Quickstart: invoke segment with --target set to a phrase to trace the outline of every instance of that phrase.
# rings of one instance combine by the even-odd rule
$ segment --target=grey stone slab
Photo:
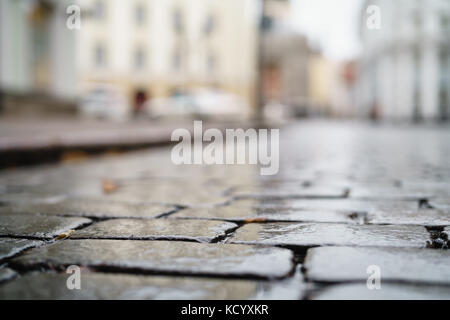
[[[10,280],[17,276],[17,274],[15,271],[8,268],[4,268],[0,269],[0,283]]]
[[[88,300],[119,300],[123,299],[132,300],[232,300],[259,299],[298,299],[302,294],[303,282],[297,279],[286,281],[263,281],[196,278],[157,276],[153,276],[93,273],[87,273],[81,272],[81,290],[68,290],[66,284],[69,275],[62,273],[32,273],[8,283],[0,287],[0,300],[75,300],[79,299]]]
[[[31,248],[39,245],[43,243],[40,241],[32,241],[23,239],[1,238],[0,239],[0,260],[8,258],[20,253],[21,252],[29,248]]]
[[[156,181],[151,183],[147,182],[139,183],[129,183],[122,186],[115,192],[107,196],[112,200],[132,202],[150,202],[162,204],[185,206],[213,206],[222,204],[228,201],[229,197],[225,195],[226,189],[208,184],[201,184],[193,182],[186,182],[172,181],[160,182]]]
[[[226,206],[213,208],[206,208],[188,209],[182,210],[170,216],[170,218],[197,219],[227,220],[230,221],[255,221],[259,220],[264,221],[276,221],[299,222],[329,222],[352,223],[363,223],[365,219],[365,214],[363,213],[341,211],[323,210],[299,210],[283,207],[262,207],[260,208],[230,205]]]
[[[154,218],[172,212],[176,208],[172,206],[166,206],[155,204],[131,203],[111,201],[106,199],[102,200],[84,199],[67,199],[51,203],[25,203],[11,205],[0,209],[0,217],[2,213],[18,213],[29,214],[38,213],[47,215],[78,216],[104,218]]]
[[[450,214],[450,194],[449,196],[443,197],[439,197],[431,199],[430,200],[429,202],[432,207],[443,211],[449,214]]]
[[[293,270],[292,251],[278,248],[269,248],[241,245],[215,244],[203,244],[190,242],[160,241],[110,240],[66,240],[33,250],[24,255],[12,261],[22,267],[31,267],[46,266],[54,268],[71,265],[77,265],[95,267],[117,268],[123,270],[140,270],[148,272],[157,272],[183,274],[199,274],[212,275],[249,276],[269,278],[283,277]]]
[[[232,243],[300,246],[304,247],[334,245],[338,246],[409,247],[424,248],[429,239],[429,235],[425,228],[416,226],[394,226],[360,225],[317,223],[255,223],[245,225],[237,230],[229,240]]]
[[[334,282],[357,281],[366,282],[369,275],[367,272],[368,266],[378,266],[380,269],[382,283],[393,281],[399,281],[415,283],[450,284],[450,252],[446,250],[402,248],[362,248],[340,247],[324,247],[309,249],[304,264],[307,278],[313,281]]]
[[[407,190],[411,192],[426,194],[431,194],[433,199],[441,198],[444,199],[450,197],[450,182],[446,181],[427,181],[421,180],[419,181],[402,181],[401,185],[402,189]]]
[[[282,201],[259,199],[261,200],[238,200],[231,203],[236,206],[243,206],[259,208],[264,207],[280,207],[289,208],[295,210],[330,210],[373,213],[384,212],[388,213],[397,212],[401,213],[402,211],[409,210],[415,210],[419,208],[419,201],[400,201],[378,200],[368,201],[370,200],[344,199],[331,199],[327,200],[309,199],[286,199]]]
[[[432,198],[434,194],[426,191],[406,190],[402,188],[398,188],[387,186],[371,186],[369,183],[364,185],[352,187],[350,194],[350,198],[356,199],[367,200],[411,200],[411,201],[423,199],[427,199]]]
[[[313,300],[450,300],[450,287],[440,286],[427,286],[419,285],[397,284],[381,284],[381,288],[378,290],[369,290],[366,284],[344,284],[342,285],[336,285],[328,287],[319,293],[310,298]]]
[[[446,214],[443,210],[427,209],[416,209],[412,210],[405,209],[398,211],[392,211],[390,212],[386,210],[382,211],[376,211],[367,215],[367,222],[373,224],[384,224],[407,225],[436,226],[445,226],[450,225],[450,212]]]
[[[450,224],[450,214],[442,210],[419,208],[419,201],[366,200],[344,199],[325,200],[295,199],[290,200],[279,201],[263,200],[259,201],[251,200],[242,200],[233,202],[231,205],[241,207],[249,207],[268,210],[269,209],[283,208],[283,210],[300,211],[329,211],[338,213],[340,212],[359,213],[359,216],[364,213],[365,222],[373,224],[388,224],[411,225],[434,226],[445,226]]]
[[[272,186],[274,185],[256,185],[240,186],[233,188],[230,194],[235,198],[242,199],[256,199],[260,198],[269,199],[302,198],[311,199],[334,198],[344,198],[347,196],[348,192],[346,188],[331,187],[321,186],[305,187],[300,183],[297,185],[280,183],[282,184]]]
[[[34,215],[8,214],[10,215],[0,214],[0,235],[10,237],[27,237],[43,239],[51,239],[56,237],[61,234],[88,224],[91,223],[91,219],[81,218],[59,217],[55,216],[39,215]]]
[[[164,219],[139,220],[135,219],[115,219],[102,222],[96,223],[84,229],[76,231],[70,237],[74,239],[121,239],[174,240],[184,240],[202,242],[210,242],[214,240],[225,236],[227,232],[237,227],[235,223],[216,221],[184,220],[179,221]]]

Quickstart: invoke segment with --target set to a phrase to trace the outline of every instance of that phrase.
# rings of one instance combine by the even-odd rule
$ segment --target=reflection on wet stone
[[[420,249],[406,248],[361,248],[339,247],[323,247],[317,248],[309,249],[304,263],[307,278],[316,281],[333,282],[360,281],[365,283],[368,277],[367,268],[371,265],[379,266],[381,273],[383,283],[391,281],[405,281],[417,283],[442,284],[450,284],[450,252],[445,250]]]
[[[236,221],[242,221],[258,219],[268,221],[281,221],[304,222],[328,222],[351,223],[363,223],[366,214],[354,212],[323,210],[299,210],[282,207],[263,207],[259,208],[240,206],[235,206],[231,205],[216,208],[198,209],[188,209],[182,210],[170,216],[170,218],[203,219],[210,219]]]
[[[10,280],[17,276],[17,273],[14,271],[8,268],[4,268],[0,269],[0,283]]]
[[[267,282],[247,280],[191,278],[156,276],[146,276],[98,273],[83,273],[81,279],[81,290],[66,290],[67,274],[47,273],[33,273],[8,283],[0,287],[0,300],[11,299],[27,300],[32,299],[61,299],[65,300],[80,299],[112,299],[145,300],[149,299],[158,300],[215,300],[228,299],[237,300],[265,298],[269,299],[274,296],[278,299],[298,299],[302,292],[301,281],[294,287],[286,289],[285,280],[274,282]]]
[[[247,224],[236,231],[230,240],[230,243],[260,244],[269,245],[283,245],[307,247],[316,246],[334,245],[341,246],[364,246],[397,247],[411,247],[424,248],[430,236],[424,227],[412,226],[392,226],[333,224],[323,223],[274,223],[256,224]]]
[[[419,208],[419,201],[403,201],[377,200],[373,201],[350,199],[317,200],[303,199],[305,200],[293,199],[279,201],[263,200],[265,201],[245,200],[239,200],[232,203],[232,206],[257,208],[276,211],[278,207],[295,212],[310,211],[324,211],[335,212],[336,215],[343,212],[356,213],[367,223],[376,224],[417,225],[426,226],[446,226],[450,224],[450,215],[444,211],[425,208]],[[342,222],[330,220],[329,222]],[[321,220],[308,220],[311,221],[323,221]]]
[[[116,219],[97,223],[70,235],[72,239],[109,239],[145,239],[174,240],[187,240],[201,242],[210,242],[214,240],[225,236],[227,232],[237,227],[237,225],[229,222],[189,220],[180,220],[175,223],[172,220],[162,219],[140,220],[132,219]]]
[[[66,240],[35,249],[13,260],[14,264],[21,268],[30,268],[44,266],[52,268],[59,268],[70,265],[76,265],[105,268],[125,271],[138,270],[145,272],[156,272],[169,273],[244,276],[271,278],[283,277],[289,274],[293,267],[291,251],[279,248],[265,248],[243,245],[213,244],[202,244],[190,242],[162,241],[108,240]]]

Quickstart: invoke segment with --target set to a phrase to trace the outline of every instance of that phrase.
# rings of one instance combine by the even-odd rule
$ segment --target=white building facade
[[[103,81],[112,84],[125,93],[131,104],[136,95],[144,93],[147,98],[162,97],[169,96],[179,91],[211,86],[240,96],[250,104],[253,97],[256,58],[257,0],[79,0],[83,12],[88,12],[79,33],[77,66],[81,92]]]
[[[27,94],[31,92],[36,92],[48,94],[63,98],[73,98],[76,94],[76,67],[74,62],[76,58],[76,34],[66,27],[67,14],[66,10],[69,5],[77,2],[70,0],[0,0],[0,88],[4,91],[20,94]]]
[[[447,120],[450,115],[450,0],[372,0],[365,2],[362,8],[361,33],[363,51],[359,66],[357,101],[360,115],[389,119],[420,120]],[[380,10],[380,28],[370,29],[367,25],[367,19],[374,13],[365,11],[371,5],[376,5]]]

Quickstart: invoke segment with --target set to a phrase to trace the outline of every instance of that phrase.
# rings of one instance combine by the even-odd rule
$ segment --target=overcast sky
[[[292,3],[292,22],[296,29],[301,31],[307,35],[314,43],[324,50],[325,55],[333,59],[341,60],[353,58],[359,54],[358,26],[358,18],[361,10],[362,0],[290,0]]]

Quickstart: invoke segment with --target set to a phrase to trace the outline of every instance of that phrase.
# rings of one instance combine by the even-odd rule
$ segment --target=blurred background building
[[[89,95],[93,91],[114,91],[123,96],[134,111],[144,108],[143,103],[152,99],[164,109],[171,109],[167,105],[177,105],[177,101],[162,98],[182,98],[181,107],[189,108],[193,97],[204,100],[210,97],[214,98],[239,97],[240,102],[247,109],[252,105],[254,96],[256,41],[257,32],[255,16],[255,0],[231,0],[227,1],[207,0],[132,0],[128,1],[114,0],[80,0],[83,10],[91,13],[84,23],[79,42],[79,76],[81,93]]]
[[[308,93],[308,66],[310,55],[310,48],[308,45],[306,37],[294,29],[290,23],[291,3],[286,0],[266,0],[263,15],[261,30],[262,43],[260,51],[262,62],[262,68],[261,72],[262,82],[262,104],[266,106],[268,116],[274,113],[280,113],[285,115],[298,116],[304,116],[308,114],[310,103]]]
[[[446,0],[398,0],[394,1],[384,0],[369,0],[362,6],[360,34],[363,48],[359,66],[358,107],[361,115],[376,118],[401,119],[438,119],[443,120],[448,119],[450,112],[450,59],[450,2]],[[381,10],[382,17],[380,30],[369,30],[366,25],[366,10],[369,4],[377,5]]]
[[[339,2],[328,0],[12,0],[0,0],[0,105],[3,114],[68,115],[74,119],[77,113],[92,118],[123,120],[136,119],[192,118],[245,119],[256,114],[259,106],[265,106],[264,114],[271,119],[321,116],[345,118],[399,119],[408,120],[432,119],[447,120],[450,114],[450,22],[450,2],[446,0],[345,0]],[[81,29],[71,31],[66,25],[69,5],[78,5],[81,11]],[[369,5],[379,6],[381,15],[381,29],[370,30],[367,26]]]

